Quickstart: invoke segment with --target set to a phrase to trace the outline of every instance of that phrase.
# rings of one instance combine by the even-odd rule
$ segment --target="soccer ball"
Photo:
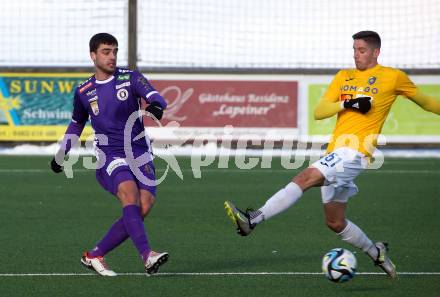
[[[340,283],[345,282],[351,279],[355,276],[357,267],[357,261],[355,257],[352,252],[346,249],[340,248],[334,248],[325,254],[322,261],[322,270],[325,274],[326,278],[333,282]]]

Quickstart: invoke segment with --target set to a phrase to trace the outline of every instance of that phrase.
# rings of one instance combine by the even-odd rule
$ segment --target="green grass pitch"
[[[361,192],[349,202],[348,217],[357,224],[374,240],[387,240],[390,244],[390,254],[402,275],[395,282],[380,274],[363,274],[370,272],[381,273],[364,254],[343,243],[324,225],[322,207],[318,188],[308,191],[294,207],[258,227],[249,237],[243,238],[237,235],[223,208],[223,201],[230,199],[243,208],[261,206],[269,196],[287,183],[298,170],[286,170],[281,167],[279,159],[273,159],[271,169],[238,170],[231,159],[229,169],[217,169],[217,161],[207,168],[202,168],[201,178],[193,178],[189,158],[178,158],[185,180],[180,180],[174,172],[169,172],[164,182],[159,186],[157,203],[145,223],[153,249],[170,252],[170,260],[155,277],[142,276],[143,268],[134,246],[128,241],[107,256],[108,263],[116,272],[128,274],[112,278],[104,278],[93,275],[79,264],[81,252],[91,248],[120,214],[118,201],[98,186],[93,171],[80,169],[75,172],[73,179],[51,173],[48,168],[49,157],[24,157],[0,156],[0,296],[267,296],[437,296],[440,288],[440,159],[386,159],[381,169],[364,171],[356,181]],[[350,283],[336,284],[327,281],[322,274],[302,274],[320,272],[321,259],[325,252],[334,247],[344,247],[356,252],[359,274]],[[164,162],[157,162],[158,175],[164,174]],[[270,274],[252,274],[257,272],[267,272]],[[31,272],[43,275],[30,276]]]

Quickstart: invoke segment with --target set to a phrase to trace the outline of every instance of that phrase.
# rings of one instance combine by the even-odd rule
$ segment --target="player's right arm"
[[[343,102],[339,101],[332,101],[332,99],[329,99],[325,97],[322,97],[319,102],[314,111],[314,116],[315,120],[320,120],[325,119],[331,117],[344,109]]]
[[[78,141],[81,134],[87,121],[88,117],[88,113],[82,104],[79,97],[78,89],[77,89],[74,96],[73,105],[72,119],[70,123],[67,128],[62,141],[59,149],[52,160],[50,164],[52,171],[59,174],[62,170],[62,165],[64,158],[68,153],[73,145]]]
[[[318,104],[314,110],[314,116],[315,120],[319,120],[331,117],[344,109],[343,102],[340,101],[340,84],[342,73],[340,70],[335,76],[324,95],[321,98]]]

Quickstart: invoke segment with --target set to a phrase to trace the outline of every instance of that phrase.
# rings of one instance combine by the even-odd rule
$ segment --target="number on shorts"
[[[329,167],[333,167],[342,160],[336,153],[331,153],[321,159],[320,163],[325,166]]]

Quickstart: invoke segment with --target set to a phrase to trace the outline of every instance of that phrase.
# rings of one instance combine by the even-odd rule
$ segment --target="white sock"
[[[299,186],[296,183],[290,182],[287,186],[280,190],[267,200],[265,204],[256,212],[260,214],[252,218],[251,215],[251,223],[256,223],[257,224],[264,220],[266,220],[280,213],[289,208],[302,196],[303,192]]]
[[[377,259],[378,253],[376,246],[374,244],[360,228],[349,220],[346,220],[347,224],[343,231],[338,234],[342,239],[343,241],[347,242],[356,247],[361,249],[369,255],[373,260]]]

